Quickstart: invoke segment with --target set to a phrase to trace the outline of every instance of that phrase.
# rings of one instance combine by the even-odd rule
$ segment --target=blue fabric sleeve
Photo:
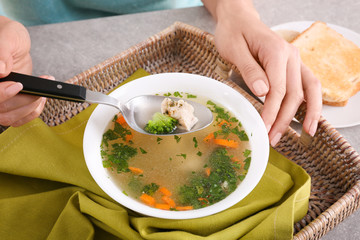
[[[20,22],[26,26],[70,21],[109,16],[149,11],[188,7],[198,6],[202,5],[201,0],[1,0],[0,12],[3,11],[2,15],[4,15],[12,19]]]

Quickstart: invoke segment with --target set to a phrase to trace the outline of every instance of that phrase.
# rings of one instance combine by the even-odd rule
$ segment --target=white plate
[[[144,77],[130,82],[113,91],[110,95],[124,102],[139,95],[154,94],[164,92],[176,92],[174,91],[186,92],[206,97],[207,96],[222,105],[234,114],[241,122],[249,138],[252,152],[251,155],[252,158],[249,170],[244,180],[233,193],[221,201],[205,208],[187,211],[166,211],[149,207],[131,198],[127,197],[117,185],[112,181],[108,172],[102,165],[102,159],[100,153],[100,146],[103,134],[109,122],[118,111],[115,108],[104,105],[98,105],[93,112],[89,119],[84,133],[83,146],[84,157],[88,168],[92,176],[102,190],[119,203],[128,208],[148,216],[171,219],[186,219],[202,217],[216,213],[226,209],[237,203],[253,190],[260,180],[265,170],[268,161],[269,151],[269,143],[266,129],[260,116],[254,107],[238,92],[232,88],[218,81],[198,75],[182,73],[165,73]]]
[[[357,94],[350,98],[346,106],[342,107],[334,107],[326,105],[323,105],[322,116],[330,123],[337,128],[343,128],[348,127],[355,126],[360,124],[360,111],[358,110],[360,105],[360,91]],[[301,32],[308,28],[314,22],[310,21],[299,21],[297,22],[290,22],[275,26],[270,29],[275,30],[292,30],[296,31]],[[353,42],[360,47],[360,34],[346,28],[332,24],[327,23],[327,25],[345,37]]]

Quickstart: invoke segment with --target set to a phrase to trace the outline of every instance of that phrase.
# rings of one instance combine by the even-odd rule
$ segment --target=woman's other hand
[[[264,108],[261,114],[269,135],[271,145],[275,146],[289,125],[301,103],[306,100],[307,107],[307,111],[303,125],[306,132],[313,136],[316,132],[318,121],[320,117],[322,105],[321,86],[319,81],[312,73],[302,62],[297,48],[288,43],[270,29],[261,21],[257,12],[253,6],[251,0],[203,0],[204,4],[217,21],[215,33],[215,43],[220,54],[226,59],[237,67],[247,85],[254,94],[259,97],[265,96]]]

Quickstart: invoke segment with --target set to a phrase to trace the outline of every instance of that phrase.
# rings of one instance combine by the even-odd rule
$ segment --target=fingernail
[[[313,121],[310,126],[309,130],[309,134],[313,137],[315,134],[317,129],[318,121]]]
[[[6,90],[5,90],[7,95],[9,96],[13,96],[17,94],[21,89],[22,91],[23,85],[20,83],[15,83],[11,85],[6,88]]]
[[[6,64],[2,61],[0,61],[0,74],[1,74],[5,73],[6,69]]]
[[[281,133],[278,133],[272,138],[271,143],[271,144],[273,148],[279,141],[282,135]]]
[[[255,92],[256,95],[261,96],[265,95],[268,91],[268,87],[267,86],[264,82],[265,81],[259,80],[258,80],[253,83],[253,88]]]

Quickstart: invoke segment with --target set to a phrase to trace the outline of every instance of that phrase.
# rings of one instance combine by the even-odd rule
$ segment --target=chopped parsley
[[[142,154],[146,154],[148,152],[143,149],[144,148],[139,147],[140,150]]]
[[[251,150],[247,149],[245,150],[243,155],[245,156],[243,157],[247,157],[251,154]]]
[[[116,144],[112,144],[112,149],[109,154],[109,152],[103,152],[103,153],[107,160],[103,160],[103,166],[107,166],[108,167],[113,165],[117,168],[117,172],[127,172],[129,171],[128,166],[128,160],[133,157],[137,154],[137,149],[125,144],[121,143],[114,143]]]
[[[177,97],[178,97],[182,98],[183,96],[179,93],[181,92],[176,91],[175,93],[174,91],[174,96]]]
[[[180,199],[180,204],[192,205],[195,209],[204,207],[210,205],[219,201],[223,199],[236,189],[237,185],[238,177],[232,163],[231,158],[228,154],[227,149],[219,148],[212,153],[209,159],[209,165],[211,172],[209,176],[199,173],[192,176],[189,184],[181,186],[179,191]],[[208,167],[207,163],[204,168]]]
[[[242,125],[240,121],[234,117],[230,117],[230,116],[229,112],[225,111],[225,109],[217,105],[211,101],[208,101],[207,104],[210,105],[210,110],[216,114],[216,120],[219,124],[222,120],[226,120],[224,121],[228,122],[221,125],[221,129],[215,132],[214,133],[215,138],[219,136],[223,136],[221,137],[226,138],[230,133],[232,133],[238,136],[238,138],[242,141],[249,141],[249,139],[245,131],[244,130],[240,130],[239,127],[241,128]],[[231,127],[231,123],[235,123],[238,122],[237,126],[233,128]]]
[[[208,102],[207,100],[207,105],[210,105],[210,110],[216,114],[216,121],[219,121],[219,119],[223,119],[229,122],[230,122],[230,114],[223,108],[216,105],[216,104],[209,100]]]
[[[198,146],[198,142],[195,136],[194,138],[193,136],[194,148],[197,148]]]
[[[185,154],[184,154],[179,154],[175,156],[183,157],[185,160],[187,155]]]
[[[151,196],[159,189],[159,185],[155,183],[150,183],[152,184],[145,185],[142,190],[142,192],[147,194]]]
[[[114,127],[113,131],[112,129],[107,130],[103,135],[102,142],[107,148],[108,146],[108,141],[116,140],[116,139],[120,138],[125,141],[126,139],[126,135],[131,135],[131,131],[128,128],[124,127],[115,120],[118,118],[114,118]]]
[[[187,93],[187,98],[197,98],[197,96],[196,95],[188,94]]]
[[[174,139],[175,139],[177,143],[179,143],[181,139],[182,138],[176,135],[174,135]]]
[[[239,130],[237,126],[235,128],[231,129],[231,132],[237,135],[241,141],[249,141],[249,139],[245,131],[243,130]]]
[[[245,175],[240,175],[238,176],[239,180],[243,181],[245,179]]]
[[[251,159],[251,157],[247,157],[244,161],[245,162],[244,169],[244,170],[248,170],[250,165]]]

